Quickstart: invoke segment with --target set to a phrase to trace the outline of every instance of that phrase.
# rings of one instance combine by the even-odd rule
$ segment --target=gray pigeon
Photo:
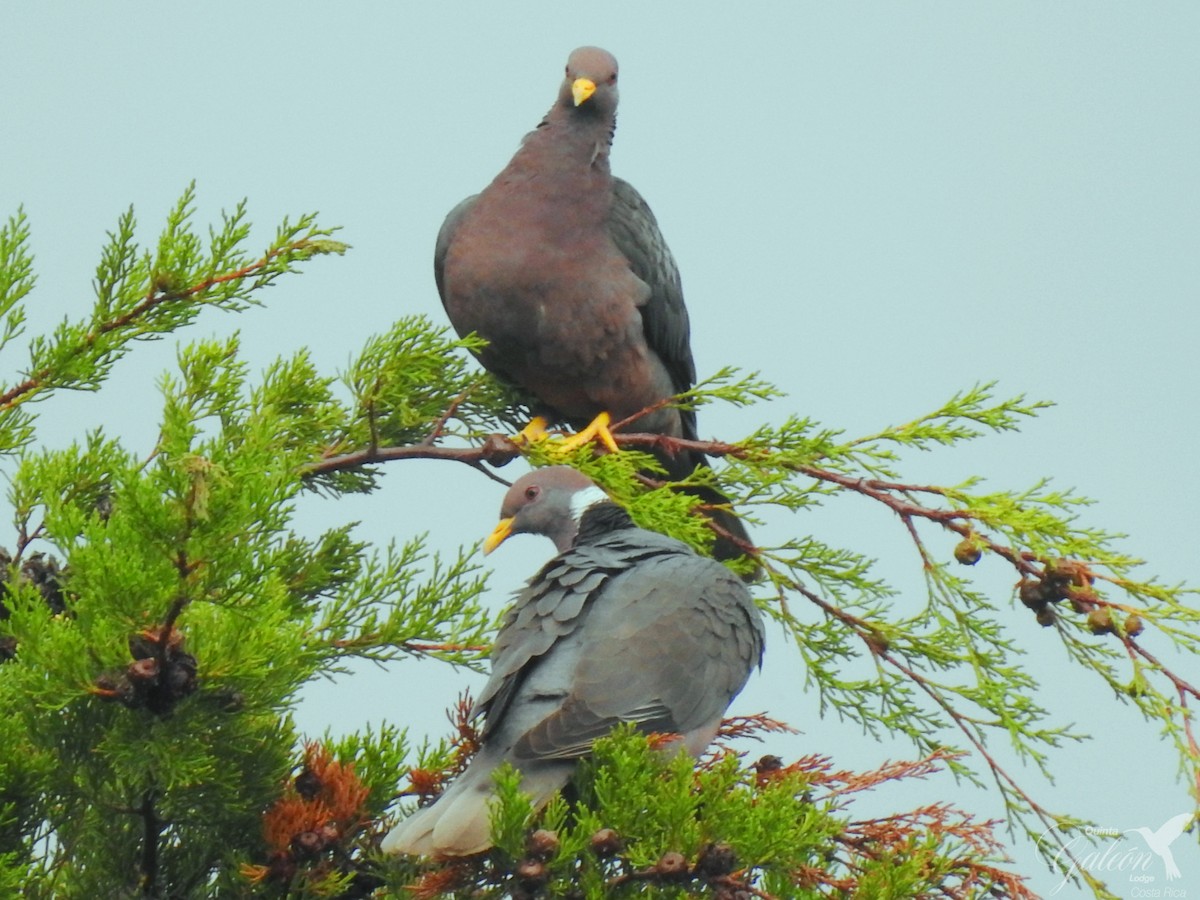
[[[592,744],[619,723],[629,722],[645,733],[679,734],[679,745],[697,756],[713,738],[727,708],[761,660],[764,640],[762,617],[745,585],[724,566],[698,554],[677,540],[640,528],[588,478],[562,465],[534,471],[518,480],[505,495],[499,524],[484,544],[488,552],[516,532],[550,536],[559,552],[517,595],[494,644],[491,675],[471,714],[485,716],[481,748],[469,766],[432,805],[416,811],[387,834],[381,849],[391,853],[465,855],[488,849],[494,768],[507,760],[523,774],[522,788],[540,808],[569,780],[577,760],[589,754]]]
[[[477,333],[489,342],[478,354],[483,366],[533,397],[538,415],[579,428],[593,421],[606,436],[609,417],[619,421],[653,407],[631,425],[632,430],[690,439],[698,438],[695,411],[671,406],[668,399],[691,388],[697,379],[678,267],[649,207],[637,190],[611,173],[609,159],[618,102],[618,61],[602,48],[581,47],[570,54],[556,101],[534,132],[528,133],[512,160],[483,191],[462,201],[448,214],[437,236],[434,264],[437,287],[448,317],[459,334]],[[691,491],[716,508],[708,514],[731,538],[719,534],[713,553],[719,560],[741,557],[751,543],[741,520],[724,508],[730,501],[711,488],[697,487]],[[671,478],[680,479],[708,463],[701,452],[657,450],[656,454]]]

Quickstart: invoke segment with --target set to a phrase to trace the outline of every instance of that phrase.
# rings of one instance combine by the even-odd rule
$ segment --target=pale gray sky
[[[1196,373],[1200,271],[1200,7],[1186,3],[640,4],[452,4],[7,3],[0,21],[0,215],[26,205],[41,279],[30,309],[33,330],[91,308],[90,281],[106,231],[132,202],[150,240],[187,182],[198,179],[201,223],[246,196],[262,244],[281,216],[315,209],[355,247],[345,258],[319,261],[270,292],[268,307],[236,317],[203,316],[192,337],[240,329],[254,366],[307,344],[327,371],[344,365],[367,337],[412,311],[444,321],[431,274],[432,241],[447,209],[491,179],[552,102],[568,51],[583,43],[601,44],[621,60],[622,98],[613,167],[650,201],[682,270],[700,373],[728,364],[759,370],[791,395],[765,408],[702,410],[700,433],[730,439],[796,411],[857,435],[916,416],[978,380],[1000,379],[1003,394],[1023,392],[1061,404],[1021,432],[910,460],[912,478],[947,483],[983,473],[994,487],[1024,487],[1044,474],[1097,499],[1084,521],[1131,535],[1125,545],[1165,581],[1196,580],[1193,517],[1198,504]],[[1097,739],[1059,752],[1054,786],[1017,767],[1041,803],[1119,829],[1159,825],[1191,804],[1160,738],[1104,688],[1070,669],[1054,636],[1014,610],[1013,629],[1042,680],[1041,702]],[[390,466],[383,490],[367,498],[304,505],[312,528],[359,518],[362,535],[381,542],[427,529],[443,548],[477,541],[494,523],[501,489],[461,466],[407,463]],[[363,672],[308,692],[297,716],[307,730],[348,730],[385,719],[440,735],[443,709],[477,677],[429,663]],[[912,755],[904,744],[882,746],[818,715],[793,651],[778,638],[768,647],[768,666],[734,705],[739,713],[766,709],[804,731],[770,746],[787,758],[818,751],[856,768]],[[144,449],[157,431],[156,377],[172,364],[175,342],[139,348],[100,396],[61,397],[42,407],[48,438],[62,444],[99,423]],[[917,561],[894,517],[850,499],[803,518],[777,517],[757,532],[765,542],[808,531],[880,558],[881,574],[919,591]],[[939,778],[868,801],[876,811],[952,797],[985,817],[1000,815],[997,800]],[[551,553],[548,543],[523,538],[489,559],[495,607]],[[1174,845],[1185,888],[1200,892],[1200,854],[1193,836]],[[1018,865],[1047,894],[1057,886],[1027,845],[1014,846]],[[991,589],[1003,595],[1013,579],[999,566],[980,568]],[[1120,872],[1107,877],[1120,897],[1137,888]],[[8,379],[25,360],[7,359]]]

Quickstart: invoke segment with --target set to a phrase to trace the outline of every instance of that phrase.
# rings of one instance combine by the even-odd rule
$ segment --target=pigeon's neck
[[[625,509],[610,501],[605,501],[588,507],[580,517],[576,545],[585,544],[617,530],[633,527],[633,521]]]
[[[615,118],[583,114],[577,110],[555,105],[535,130],[526,136],[518,156],[527,155],[536,158],[543,170],[548,166],[558,166],[577,171],[598,169],[607,174],[609,170],[609,157],[615,130]]]

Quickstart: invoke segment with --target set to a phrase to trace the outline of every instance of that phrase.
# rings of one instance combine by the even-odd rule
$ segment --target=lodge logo
[[[1052,827],[1039,837],[1038,844],[1056,864],[1057,869],[1065,874],[1063,879],[1049,894],[1055,895],[1074,879],[1086,874],[1106,883],[1108,889],[1133,898],[1187,898],[1187,892],[1180,880],[1183,876],[1172,847],[1196,818],[1194,813],[1183,813],[1170,818],[1156,829],[1145,827],[1122,829],[1093,827],[1069,828]],[[1192,872],[1192,877],[1200,878],[1200,872]]]

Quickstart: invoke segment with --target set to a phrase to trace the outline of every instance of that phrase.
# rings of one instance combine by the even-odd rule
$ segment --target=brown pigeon
[[[449,213],[437,237],[434,275],[448,317],[460,335],[476,332],[490,343],[479,354],[483,366],[533,397],[538,415],[579,428],[592,422],[613,447],[605,426],[610,419],[621,421],[694,386],[696,374],[689,342],[689,322],[677,266],[648,205],[631,185],[611,175],[609,159],[617,108],[617,62],[610,53],[595,47],[582,47],[571,53],[557,99],[536,130],[528,134],[510,162],[483,192],[465,199]],[[695,412],[660,405],[628,426],[629,430],[696,439]],[[712,516],[736,541],[719,539],[713,553],[721,559],[740,557],[750,542],[739,519],[723,508]],[[681,478],[706,461],[702,454],[657,452],[671,478]],[[707,504],[728,504],[727,499],[714,491],[697,490]]]
[[[550,467],[532,472],[515,482],[503,501],[501,522],[484,544],[488,551],[516,532],[550,536],[560,552],[515,597],[492,650],[492,673],[472,713],[486,715],[481,748],[468,767],[435,802],[404,819],[383,839],[382,850],[390,853],[465,855],[490,847],[490,806],[495,768],[507,761],[522,773],[522,788],[540,808],[566,783],[579,760],[618,723],[631,723],[641,732],[678,735],[678,745],[696,756],[712,741],[727,708],[763,657],[763,619],[745,585],[721,564],[700,555],[674,539],[634,526],[627,514],[588,479],[569,467]]]

